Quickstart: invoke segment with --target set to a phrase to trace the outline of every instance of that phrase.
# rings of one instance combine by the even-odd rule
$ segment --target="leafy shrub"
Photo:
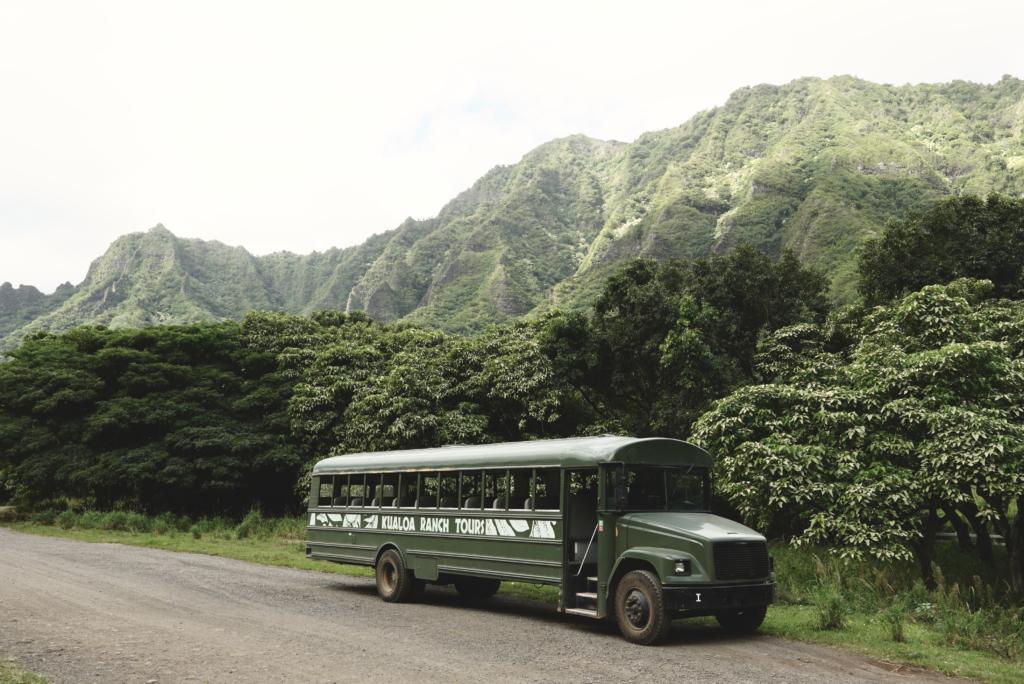
[[[146,533],[151,531],[153,522],[150,517],[138,512],[129,512],[125,514],[126,519],[125,523],[128,530],[135,533]]]
[[[30,520],[32,523],[42,525],[53,525],[56,518],[56,512],[50,509],[46,509],[32,514]]]
[[[895,602],[881,613],[883,621],[888,625],[891,639],[895,642],[901,643],[906,640],[904,621],[906,613],[905,606],[899,601]]]
[[[64,510],[56,518],[56,524],[63,529],[67,530],[75,527],[78,521],[79,516],[73,510]]]
[[[253,537],[265,537],[269,535],[269,526],[263,516],[259,509],[252,509],[235,529],[235,535],[237,539],[243,539]]]
[[[819,630],[840,630],[845,627],[848,610],[848,602],[841,589],[838,585],[825,583],[819,586],[813,593],[813,601],[816,611],[816,623]]]
[[[998,607],[991,607],[973,611],[964,607],[959,609],[946,608],[940,614],[938,625],[943,638],[948,645],[955,648],[968,648],[989,652],[1008,659],[1020,659],[1024,654],[1024,608],[1011,609]]]
[[[214,517],[210,518],[203,518],[197,521],[190,529],[195,535],[194,531],[198,531],[201,535],[210,535],[217,534],[225,536],[229,536],[234,533],[235,524],[227,518],[221,517]]]
[[[122,511],[114,511],[104,514],[101,524],[101,529],[106,530],[123,531],[127,531],[128,527],[128,518],[126,513]]]
[[[168,533],[171,529],[165,520],[158,518],[152,522],[152,532],[158,535],[164,535]]]
[[[305,540],[307,520],[305,516],[298,517],[286,517],[274,519],[270,527],[269,534],[272,537],[293,540]]]
[[[98,511],[90,510],[84,512],[79,516],[78,527],[82,529],[101,529],[105,519],[105,514]]]

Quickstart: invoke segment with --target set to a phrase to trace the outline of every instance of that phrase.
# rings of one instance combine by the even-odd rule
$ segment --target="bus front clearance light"
[[[691,564],[689,560],[675,560],[674,574],[679,575],[686,576],[691,574]]]

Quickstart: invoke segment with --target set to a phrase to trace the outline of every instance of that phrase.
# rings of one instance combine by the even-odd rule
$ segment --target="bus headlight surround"
[[[686,559],[675,560],[674,569],[674,574],[678,576],[687,576],[691,574],[691,561]]]

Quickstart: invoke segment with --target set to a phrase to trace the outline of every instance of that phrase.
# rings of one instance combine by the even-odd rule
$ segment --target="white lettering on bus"
[[[415,531],[414,519],[409,516],[402,516],[384,515],[381,519],[381,528],[386,530],[409,531]]]
[[[420,531],[426,532],[443,533],[450,533],[450,518],[434,517],[422,517],[420,520]]]
[[[460,534],[479,535],[483,535],[485,531],[485,523],[483,519],[475,518],[466,519],[462,518],[456,518],[455,521],[456,532]]]

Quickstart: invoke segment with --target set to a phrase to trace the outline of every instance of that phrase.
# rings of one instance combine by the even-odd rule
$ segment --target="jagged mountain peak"
[[[257,307],[302,313],[321,308],[365,311],[377,319],[405,319],[464,332],[553,305],[573,307],[590,301],[611,269],[631,257],[690,257],[725,250],[743,240],[774,256],[786,247],[829,273],[837,301],[853,297],[857,247],[892,218],[951,194],[999,192],[1017,196],[1024,192],[1024,81],[1008,76],[993,84],[955,83],[892,86],[844,75],[739,88],[721,106],[699,113],[677,127],[645,133],[629,144],[573,135],[550,141],[526,153],[518,163],[494,167],[444,206],[433,219],[409,219],[355,247],[302,255],[280,252],[256,258],[240,247],[177,237],[162,225],[121,237],[91,266],[85,282],[53,299],[42,300],[27,291],[3,313],[3,292],[12,303],[14,288],[0,289],[0,335],[19,329],[4,345],[30,330],[59,329],[85,322],[125,325],[235,317]]]

